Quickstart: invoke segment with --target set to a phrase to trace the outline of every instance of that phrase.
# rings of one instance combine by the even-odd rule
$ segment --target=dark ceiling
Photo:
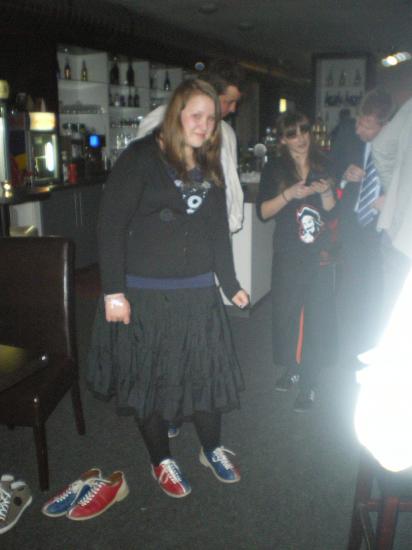
[[[187,48],[191,48],[206,56],[226,55],[269,68],[279,68],[291,75],[310,77],[312,55],[322,53],[369,53],[377,58],[394,50],[412,50],[412,0],[217,0],[213,1],[199,0],[109,0],[141,16],[148,16],[174,29],[173,35],[178,42],[181,29],[182,43]]]

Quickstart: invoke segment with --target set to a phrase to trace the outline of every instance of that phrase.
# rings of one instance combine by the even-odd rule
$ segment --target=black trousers
[[[315,259],[289,257],[284,254],[275,254],[273,259],[272,274],[272,326],[273,356],[274,362],[300,374],[300,384],[302,389],[312,389],[316,387],[320,368],[336,360],[336,317],[334,291],[335,265],[320,266]]]
[[[376,230],[374,224],[366,228],[360,228],[355,218],[350,231],[342,232],[342,239],[340,273],[340,282],[337,293],[339,342],[343,361],[352,360],[359,354],[368,350],[376,345],[381,333],[383,324],[383,306],[384,284],[383,261],[381,246],[381,236]]]

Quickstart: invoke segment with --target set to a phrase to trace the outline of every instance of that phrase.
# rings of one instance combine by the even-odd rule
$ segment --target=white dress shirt
[[[378,228],[386,230],[393,246],[412,260],[412,129],[412,99],[409,99],[400,109],[393,119],[384,127],[373,141],[372,146],[374,162],[379,174],[386,197],[378,222]]]

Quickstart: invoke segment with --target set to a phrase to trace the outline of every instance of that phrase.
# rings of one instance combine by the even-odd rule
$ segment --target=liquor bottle
[[[334,85],[333,72],[332,68],[330,68],[327,75],[326,81],[326,85],[327,87],[331,87]]]
[[[360,86],[362,82],[362,78],[359,69],[356,69],[354,81],[354,86]]]
[[[171,84],[168,71],[166,71],[163,86],[164,91],[170,91],[171,89]]]
[[[342,70],[340,74],[339,81],[339,86],[341,87],[346,86],[346,71],[344,70]]]
[[[117,61],[117,58],[114,58],[112,67],[110,71],[109,80],[110,80],[110,84],[115,85],[119,85],[119,69]]]
[[[133,97],[130,90],[129,91],[127,102],[127,106],[129,107],[133,107],[134,106],[134,102]]]
[[[64,69],[64,78],[67,79],[71,79],[71,69],[70,65],[69,60],[70,59],[66,58]]]
[[[133,86],[135,85],[135,74],[132,65],[131,61],[129,60],[128,68],[127,70],[126,77],[128,86],[132,87]]]
[[[136,92],[134,96],[134,107],[140,107],[140,98],[138,93]]]
[[[82,63],[81,74],[81,81],[88,81],[88,72],[85,60],[84,59]]]

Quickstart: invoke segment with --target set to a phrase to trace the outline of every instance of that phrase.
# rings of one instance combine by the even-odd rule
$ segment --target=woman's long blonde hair
[[[184,133],[181,121],[181,113],[191,98],[196,95],[205,95],[213,100],[215,107],[215,125],[211,135],[201,147],[194,149],[194,157],[196,165],[201,169],[204,178],[218,186],[223,186],[223,178],[220,158],[221,138],[220,121],[221,117],[219,97],[212,86],[203,80],[190,79],[183,82],[178,86],[173,94],[167,107],[164,119],[160,129],[160,136],[162,144],[162,148],[167,160],[176,171],[179,178],[185,183],[189,181],[188,172],[185,159],[185,144]]]

